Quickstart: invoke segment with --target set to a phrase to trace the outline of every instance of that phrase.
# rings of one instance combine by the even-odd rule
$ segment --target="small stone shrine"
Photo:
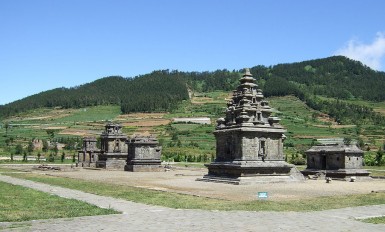
[[[102,132],[101,137],[101,149],[102,153],[99,155],[99,159],[96,163],[96,167],[101,168],[112,169],[123,170],[126,163],[128,149],[126,143],[127,139],[126,135],[122,133],[122,128],[119,124],[109,123],[105,127],[105,131]]]
[[[369,178],[370,173],[362,168],[363,158],[363,151],[355,145],[335,144],[325,144],[323,145],[317,145],[312,147],[305,152],[307,156],[307,167],[302,173],[307,176],[311,175],[315,175],[321,173],[327,177],[343,179],[349,180],[353,177],[358,179]]]
[[[82,150],[78,150],[78,161],[76,165],[76,166],[81,167],[95,167],[96,165],[96,161],[98,161],[98,157],[101,151],[96,147],[97,139],[94,137],[84,137],[83,139],[83,143]]]
[[[141,136],[137,135],[134,136],[126,142],[128,145],[128,150],[127,163],[124,169],[126,171],[138,172],[155,171],[159,171],[163,170],[161,166],[161,146],[159,146],[158,140],[152,136]]]
[[[234,184],[250,184],[264,182],[275,182],[298,181],[304,180],[303,175],[296,169],[294,165],[289,164],[284,161],[283,147],[284,133],[286,131],[279,123],[280,119],[276,117],[271,117],[272,110],[264,98],[262,92],[255,83],[255,80],[250,73],[249,69],[247,69],[240,81],[239,86],[233,92],[232,100],[227,103],[226,117],[217,119],[217,126],[214,132],[216,140],[216,158],[214,162],[206,165],[208,168],[208,174],[197,180],[204,181],[220,182]]]

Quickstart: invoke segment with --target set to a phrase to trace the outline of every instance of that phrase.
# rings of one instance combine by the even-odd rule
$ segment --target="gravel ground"
[[[362,181],[350,182],[334,180],[327,184],[324,180],[307,180],[304,182],[280,183],[247,185],[236,185],[195,181],[207,173],[206,169],[191,168],[181,169],[176,169],[166,172],[134,172],[94,170],[78,168],[69,169],[66,171],[45,171],[33,170],[36,173],[43,173],[56,176],[93,181],[98,181],[158,190],[174,192],[235,201],[253,200],[257,199],[257,192],[268,192],[269,200],[301,199],[322,196],[344,195],[355,194],[362,194],[369,193],[373,191],[385,191],[385,179],[376,179],[369,181]],[[17,166],[19,169],[32,170],[32,166]]]

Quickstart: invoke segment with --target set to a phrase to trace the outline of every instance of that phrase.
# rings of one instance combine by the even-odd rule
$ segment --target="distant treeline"
[[[6,117],[30,110],[42,107],[51,107],[78,108],[90,106],[113,104],[120,105],[123,113],[135,112],[166,111],[170,110],[177,105],[180,101],[188,99],[188,93],[185,80],[175,75],[170,75],[166,72],[161,71],[133,78],[125,78],[116,76],[103,78],[93,82],[72,88],[59,88],[36,94],[31,96],[0,107],[0,117]]]
[[[385,101],[385,73],[375,71],[364,65],[360,62],[351,60],[342,56],[335,56],[327,58],[288,64],[281,64],[268,68],[261,67],[253,68],[258,72],[264,75],[260,76],[268,80],[272,77],[280,77],[288,81],[300,84],[305,88],[308,93],[341,99],[351,99],[358,98],[371,101]],[[293,91],[290,87],[287,91]]]
[[[106,77],[93,82],[72,88],[59,88],[36,94],[31,96],[0,107],[0,117],[6,117],[36,108],[45,107],[77,108],[96,105],[119,104],[123,113],[140,112],[172,111],[183,100],[189,99],[188,91],[207,92],[217,90],[231,91],[237,86],[243,70],[218,70],[211,72],[187,72],[162,70],[131,78],[115,77]],[[360,99],[374,101],[385,101],[385,73],[375,71],[357,61],[354,61],[342,56],[335,56],[327,58],[288,64],[280,64],[268,67],[259,65],[251,68],[251,72],[264,92],[265,96],[276,96],[295,95],[313,108],[329,114],[341,122],[364,120],[372,120],[378,122],[383,122],[383,117],[375,113],[368,107],[360,107],[340,101],[346,99]],[[322,100],[315,95],[338,99],[334,101]]]

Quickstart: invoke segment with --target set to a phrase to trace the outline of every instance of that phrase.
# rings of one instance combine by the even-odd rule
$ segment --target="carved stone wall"
[[[332,144],[327,144],[323,145],[319,145],[311,147],[310,149],[306,151],[307,159],[307,168],[301,172],[305,175],[313,175],[320,172],[325,172],[327,177],[342,178],[348,178],[352,176],[359,177],[368,177],[370,173],[363,169],[362,170],[363,156],[363,151],[359,149],[356,145]]]
[[[155,137],[151,136],[134,136],[129,140],[127,141],[128,147],[128,153],[126,165],[124,169],[127,171],[131,171],[135,172],[140,171],[159,171],[163,170],[161,166],[161,149],[162,149],[159,145],[158,141]]]
[[[227,104],[226,113],[225,117],[217,119],[217,126],[214,132],[216,140],[216,160],[210,164],[206,165],[209,170],[208,174],[197,180],[205,181],[224,182],[238,184],[246,184],[262,182],[299,181],[304,180],[302,175],[296,170],[294,166],[289,164],[284,161],[283,147],[284,134],[286,131],[279,123],[280,119],[276,117],[271,117],[272,110],[268,103],[264,98],[262,93],[248,69],[240,80],[239,86],[233,92],[233,97]]]

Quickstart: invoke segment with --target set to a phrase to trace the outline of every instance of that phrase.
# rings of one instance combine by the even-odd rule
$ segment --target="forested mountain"
[[[125,78],[116,76],[103,78],[87,84],[72,88],[59,88],[47,91],[37,94],[31,96],[0,107],[0,117],[5,117],[29,110],[42,107],[52,107],[75,108],[98,105],[115,104],[121,105],[123,112],[167,111],[172,109],[179,102],[188,98],[188,93],[185,80],[177,75],[169,75],[168,72],[161,71],[133,78]]]
[[[324,59],[320,59],[289,64],[279,64],[269,69],[263,67],[255,68],[257,72],[262,72],[262,76],[269,81],[269,77],[280,77],[306,88],[306,92],[314,94],[343,99],[359,98],[372,101],[381,101],[385,100],[385,73],[375,71],[364,65],[360,62],[351,60],[342,56],[335,56]],[[287,91],[293,91],[291,85]],[[271,93],[267,91],[267,94],[275,95],[275,92]],[[278,80],[272,80],[275,84]]]
[[[41,107],[53,107],[76,108],[95,105],[108,104],[116,104],[120,105],[123,113],[136,112],[170,111],[180,102],[188,98],[188,90],[203,92],[218,90],[232,91],[237,86],[242,70],[219,70],[211,72],[187,72],[163,70],[132,78],[114,77],[106,77],[93,82],[72,88],[59,88],[40,93],[5,105],[0,106],[0,117],[5,117],[29,110]],[[375,101],[385,101],[385,73],[375,71],[357,61],[354,61],[342,56],[336,56],[327,58],[288,64],[280,64],[268,67],[259,65],[251,68],[251,72],[257,80],[260,87],[264,90],[265,96],[282,96],[291,94],[295,95],[312,107],[330,114],[340,121],[346,121],[345,115],[354,112],[358,112],[354,118],[361,121],[361,114],[372,112],[370,108],[357,108],[338,101],[334,103],[327,102],[316,97],[317,94],[338,99],[361,99]],[[351,109],[344,114],[335,111],[336,107],[343,107]],[[373,113],[373,118],[379,116]]]

